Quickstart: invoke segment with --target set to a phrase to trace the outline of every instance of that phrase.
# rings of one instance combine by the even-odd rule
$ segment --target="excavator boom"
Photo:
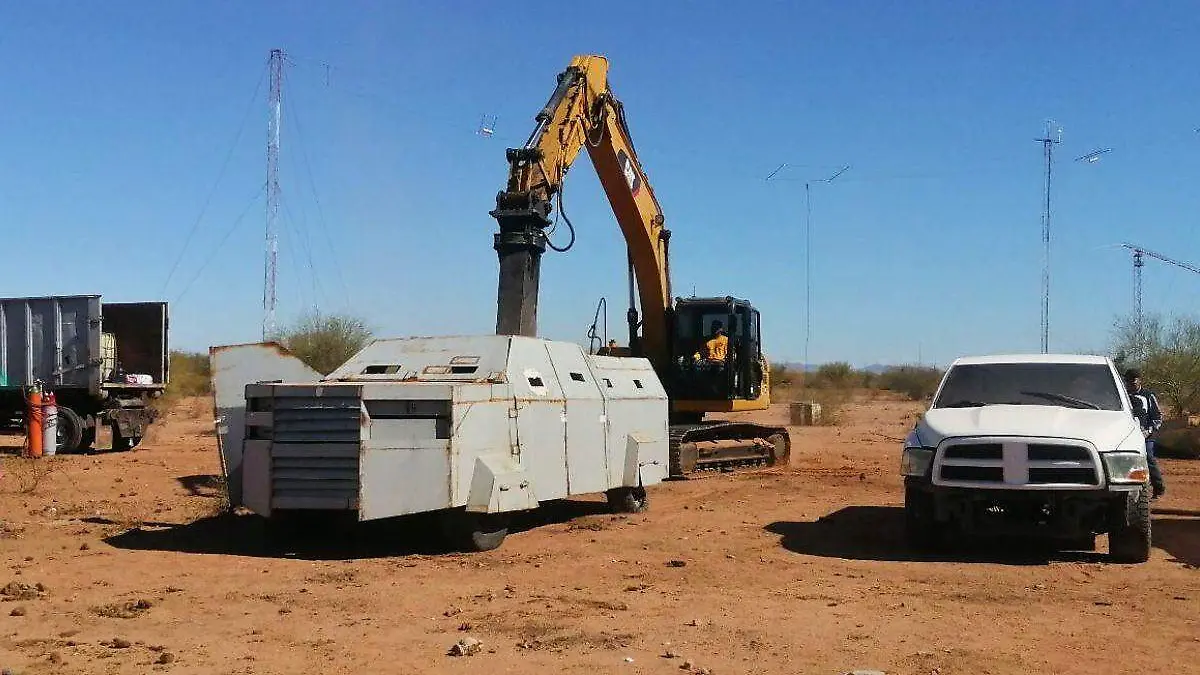
[[[670,234],[662,211],[639,160],[620,100],[615,97],[608,83],[608,61],[600,55],[576,56],[559,76],[552,95],[535,117],[534,129],[523,147],[506,150],[509,172],[504,190],[498,193],[492,215],[500,225],[493,241],[499,258],[496,332],[505,335],[536,336],[541,257],[548,248],[563,252],[574,246],[575,230],[563,206],[563,186],[568,170],[585,147],[626,241],[630,274],[629,353],[649,359],[671,396],[671,475],[681,475],[702,469],[776,462],[788,456],[791,444],[785,428],[703,419],[706,413],[765,409],[769,404],[769,374],[761,350],[758,312],[748,302],[731,297],[678,299],[672,304],[669,251]],[[728,356],[702,363],[698,352],[724,321],[728,327]],[[561,247],[550,240],[554,210],[570,236]]]
[[[669,357],[669,346],[665,332],[671,300],[668,249],[669,234],[661,209],[640,165],[621,104],[608,87],[608,62],[603,56],[577,56],[558,77],[557,87],[535,119],[535,129],[523,147],[507,151],[510,168],[506,189],[497,196],[497,208],[491,212],[500,225],[493,244],[500,258],[497,321],[497,334],[535,335],[541,256],[547,247],[555,248],[547,236],[555,201],[567,228],[573,228],[563,209],[563,183],[569,168],[585,146],[628,245],[630,263],[639,293],[643,317],[630,319],[642,327],[640,339],[634,329],[630,337],[641,342],[630,346],[661,368]]]

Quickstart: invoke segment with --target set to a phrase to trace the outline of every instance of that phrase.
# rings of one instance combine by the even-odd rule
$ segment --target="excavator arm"
[[[631,289],[629,317],[631,346],[636,354],[647,356],[657,367],[666,365],[670,350],[667,324],[671,301],[668,237],[662,210],[639,162],[626,122],[623,107],[607,85],[608,62],[603,56],[577,56],[558,77],[557,88],[535,119],[536,127],[523,147],[506,151],[510,167],[506,189],[497,195],[496,208],[491,213],[500,226],[493,242],[501,263],[498,290],[497,334],[535,336],[541,256],[547,247],[561,251],[571,248],[576,234],[563,208],[563,185],[567,172],[585,146],[625,238],[629,257]],[[559,247],[550,241],[554,206],[570,231],[567,245]],[[643,316],[640,321],[633,305],[633,281],[635,280]]]

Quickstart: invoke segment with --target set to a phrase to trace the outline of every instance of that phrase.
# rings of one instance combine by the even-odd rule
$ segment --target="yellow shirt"
[[[719,335],[710,340],[706,343],[706,347],[709,359],[715,361],[725,361],[728,348],[728,338],[724,335]]]

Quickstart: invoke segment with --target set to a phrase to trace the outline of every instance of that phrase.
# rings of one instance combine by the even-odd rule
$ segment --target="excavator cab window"
[[[698,400],[754,399],[758,396],[762,377],[761,373],[759,335],[759,316],[757,310],[743,301],[720,298],[711,300],[680,300],[674,309],[673,334],[673,373],[670,379],[674,389],[673,396]],[[717,328],[722,329],[727,343],[724,359],[710,358],[709,343],[717,337]]]

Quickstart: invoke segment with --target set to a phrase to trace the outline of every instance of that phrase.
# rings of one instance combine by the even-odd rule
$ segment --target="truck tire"
[[[81,417],[70,408],[63,406],[57,406],[57,453],[72,453],[81,449],[85,425]]]
[[[1116,563],[1144,563],[1149,559],[1152,545],[1149,495],[1150,491],[1148,485],[1140,491],[1136,501],[1131,507],[1125,505],[1113,515],[1114,522],[1109,531],[1109,556]],[[1128,516],[1122,511],[1128,511]]]
[[[639,513],[645,511],[648,507],[648,495],[644,487],[622,487],[608,490],[605,494],[609,508],[613,513]]]
[[[468,512],[461,508],[445,511],[441,517],[443,532],[450,544],[457,550],[469,552],[482,552],[496,549],[502,544],[508,533],[508,519],[506,514],[485,514]]]
[[[932,499],[930,495],[914,487],[905,485],[904,514],[904,532],[906,543],[911,547],[918,550],[926,550],[935,547],[941,541],[934,518],[934,513]]]

